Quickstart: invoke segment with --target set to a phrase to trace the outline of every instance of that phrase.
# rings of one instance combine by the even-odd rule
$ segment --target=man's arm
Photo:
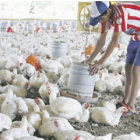
[[[113,51],[115,47],[116,45],[117,47],[119,36],[120,36],[120,32],[114,32],[114,35],[113,33],[112,39],[107,48],[103,56],[102,57],[99,61],[100,64],[103,64],[108,57],[110,56]]]
[[[98,62],[99,63],[93,64],[90,68],[90,74],[92,75],[96,73],[101,69],[103,64],[108,57],[110,56],[113,51],[115,47],[118,43],[119,35],[120,37],[120,32],[114,32],[112,38],[112,39],[107,48],[104,54]]]
[[[101,35],[96,45],[95,49],[92,53],[90,57],[86,60],[87,63],[91,63],[92,61],[97,55],[101,50],[103,47],[104,46],[107,33],[108,32],[101,34]]]

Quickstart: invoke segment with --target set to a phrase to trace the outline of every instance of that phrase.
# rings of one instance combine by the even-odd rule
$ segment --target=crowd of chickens
[[[76,31],[76,29],[70,29],[69,24],[61,25],[54,29],[53,28],[49,30],[45,28],[34,25],[32,32],[29,32],[23,28],[23,23],[21,22],[8,27],[4,31],[0,31],[1,40],[0,41],[0,119],[0,134],[1,140],[47,140],[51,137],[57,140],[121,140],[140,140],[140,136],[138,136],[134,133],[126,134],[112,138],[112,134],[108,134],[104,136],[94,136],[87,132],[74,129],[70,123],[71,121],[78,122],[88,122],[89,118],[94,122],[107,124],[113,126],[118,125],[120,118],[125,110],[124,106],[118,109],[117,110],[114,100],[110,101],[105,101],[97,105],[90,106],[88,102],[82,104],[78,101],[74,99],[66,97],[60,95],[60,90],[63,89],[68,90],[68,81],[71,63],[74,62],[81,62],[86,58],[83,52],[89,44],[87,42],[93,42],[93,47],[96,43],[99,35],[98,33],[89,34],[85,32]],[[104,69],[97,73],[94,88],[97,91],[101,94],[104,92],[108,91],[113,93],[116,90],[123,90],[124,86],[124,79],[125,75],[124,70],[126,47],[129,39],[127,36],[124,41],[121,37],[120,42],[115,48],[114,52],[104,64]],[[63,41],[67,43],[67,56],[58,58],[51,58],[51,48],[53,41]],[[28,58],[35,58],[37,64],[31,62]],[[96,59],[99,59],[104,50],[99,54]],[[108,40],[111,38],[108,35]],[[86,40],[88,36],[88,41]]]

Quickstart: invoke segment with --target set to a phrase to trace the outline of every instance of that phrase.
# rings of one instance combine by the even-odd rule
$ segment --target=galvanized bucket
[[[53,58],[57,58],[66,56],[67,52],[67,43],[65,42],[59,41],[55,41],[51,43],[51,55]]]
[[[9,23],[5,22],[2,22],[1,25],[1,29],[2,31],[6,30],[7,24]]]
[[[89,65],[85,65],[80,63],[72,63],[71,67],[70,72],[68,83],[68,89],[70,92],[70,93],[78,96],[82,96],[91,97],[93,96],[94,88],[95,79],[95,75],[91,76],[89,73]]]
[[[57,30],[58,28],[58,27],[57,23],[52,23],[52,30]]]
[[[33,31],[33,26],[30,24],[28,24],[27,29],[29,33],[32,33]]]
[[[49,30],[51,29],[51,24],[52,23],[48,22],[46,23],[45,24],[45,28]]]

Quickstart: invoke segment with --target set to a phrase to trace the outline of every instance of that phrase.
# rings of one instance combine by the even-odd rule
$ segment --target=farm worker
[[[134,4],[122,3],[117,3],[113,5],[108,1],[95,1],[91,4],[91,8],[90,25],[95,26],[99,23],[101,23],[101,34],[99,39],[94,50],[90,56],[90,57],[85,60],[86,63],[91,64],[92,61],[102,49],[106,41],[106,39],[107,33],[110,28],[114,27],[114,31],[112,37],[112,38],[105,52],[102,56],[99,61],[91,65],[89,71],[90,69],[90,74],[92,75],[96,73],[102,68],[103,64],[113,51],[113,50],[118,43],[119,35],[120,37],[121,32],[125,32],[126,34],[131,35],[131,39],[128,45],[127,50],[126,58],[125,71],[126,75],[125,80],[125,95],[123,100],[117,104],[117,107],[124,106],[129,110],[124,114],[129,115],[133,115],[136,113],[135,108],[135,104],[136,98],[140,84],[140,6]]]

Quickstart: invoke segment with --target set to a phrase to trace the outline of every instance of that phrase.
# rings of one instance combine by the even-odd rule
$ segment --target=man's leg
[[[134,106],[138,91],[138,90],[140,86],[140,66],[134,65],[132,71],[132,78],[131,91],[131,95],[127,104],[127,106],[134,110],[135,110],[135,107]]]
[[[122,102],[125,104],[127,104],[131,95],[131,90],[132,76],[132,69],[131,71],[132,67],[132,64],[128,63],[126,63],[125,66],[125,75],[126,73],[125,80],[125,94],[124,98]]]

